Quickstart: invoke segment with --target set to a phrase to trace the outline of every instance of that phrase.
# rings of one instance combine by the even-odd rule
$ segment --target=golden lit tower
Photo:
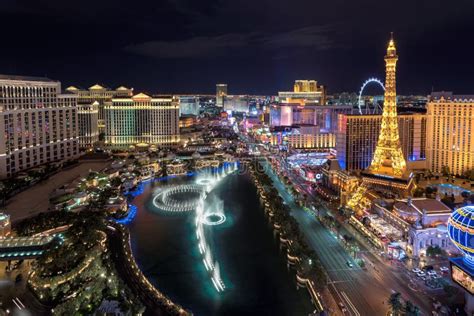
[[[396,51],[393,34],[387,49],[387,53],[385,57],[386,67],[386,73],[385,90],[383,110],[381,128],[378,140],[373,159],[368,171],[375,174],[381,174],[399,177],[403,176],[406,170],[406,163],[402,151],[399,138],[399,134],[396,103],[396,65],[398,58]]]
[[[361,172],[362,182],[346,205],[360,215],[370,207],[371,201],[376,198],[381,194],[387,196],[397,196],[402,197],[411,194],[415,186],[413,180],[412,175],[408,174],[405,161],[400,144],[396,103],[396,65],[398,58],[396,51],[393,35],[390,40],[385,58],[386,66],[386,76],[384,102],[380,133],[371,164],[367,169]]]

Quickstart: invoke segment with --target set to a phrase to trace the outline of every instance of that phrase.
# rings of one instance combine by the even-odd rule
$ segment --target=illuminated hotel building
[[[337,157],[341,168],[350,171],[363,170],[370,166],[380,132],[382,120],[382,115],[339,115],[338,130],[336,134],[336,143]],[[426,159],[426,128],[427,122],[425,114],[414,114],[398,114],[398,126],[400,141],[404,158],[408,163],[408,167],[419,168],[425,167],[423,162],[420,167],[416,166]]]
[[[228,96],[224,97],[224,110],[227,111],[244,113],[248,113],[249,111],[249,103],[250,97],[246,95],[230,95],[232,96]]]
[[[228,92],[227,88],[227,84],[216,84],[216,105],[219,107],[223,107],[224,103],[224,98],[227,96]]]
[[[91,104],[77,104],[78,118],[78,127],[79,143],[81,148],[89,148],[99,141],[98,116],[98,102],[96,101]]]
[[[326,91],[324,86],[318,86],[317,81],[313,80],[296,80],[295,82],[293,91],[278,92],[278,95],[282,103],[297,103],[301,105],[305,105],[307,103],[313,103],[316,105],[326,105]]]
[[[279,103],[281,104],[274,104],[270,106],[270,125],[273,130],[281,130],[282,127],[290,127],[285,135],[276,135],[272,140],[272,144],[276,144],[287,143],[291,148],[312,149],[332,149],[336,146],[337,114],[351,112],[352,106],[325,106],[310,104],[302,105],[293,103],[291,104]]]
[[[309,125],[314,125],[319,127],[320,132],[326,132],[335,133],[337,129],[338,119],[338,114],[349,114],[352,110],[352,106],[333,106],[335,105],[327,106],[320,106],[312,104],[307,104],[304,106],[297,104],[289,104],[282,103],[278,104],[272,104],[270,107],[270,126],[287,126],[304,124]]]
[[[441,92],[432,94],[427,105],[427,167],[434,172],[442,172],[443,167],[447,167],[450,173],[457,175],[461,175],[468,170],[474,169],[474,95],[454,95],[450,92]]]
[[[16,76],[0,75],[0,129],[1,133],[0,146],[0,177],[5,178],[9,177],[20,171],[51,162],[67,160],[76,158],[79,153],[77,126],[77,119],[76,96],[69,94],[61,94],[61,86],[60,82],[44,78]]]
[[[114,90],[109,89],[98,84],[96,84],[86,89],[88,90],[79,89],[73,86],[68,87],[66,91],[76,94],[78,100],[78,104],[83,106],[88,105],[92,106],[94,102],[97,104],[98,114],[98,127],[99,133],[103,133],[105,128],[105,115],[104,108],[106,104],[111,104],[112,98],[119,97],[129,97],[133,95],[133,90],[122,86]]]
[[[170,96],[151,96],[142,93],[129,97],[113,98],[111,104],[106,104],[104,108],[105,116],[105,145],[113,147],[127,147],[133,145],[154,145],[158,147],[171,147],[179,144],[179,104],[178,99]]]
[[[199,97],[197,96],[184,95],[178,97],[179,99],[179,108],[180,112],[179,115],[182,116],[191,115],[198,116],[199,114]]]
[[[294,133],[286,136],[287,142],[289,147],[297,149],[333,149],[335,146],[335,135],[330,133],[302,134]]]

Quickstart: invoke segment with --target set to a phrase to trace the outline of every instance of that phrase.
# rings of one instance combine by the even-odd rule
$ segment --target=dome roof
[[[464,206],[454,211],[448,221],[448,231],[450,238],[456,247],[466,255],[470,259],[474,258],[474,206]]]

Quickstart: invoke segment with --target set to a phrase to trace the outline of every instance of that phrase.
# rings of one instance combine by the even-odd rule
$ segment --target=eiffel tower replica
[[[392,33],[385,57],[386,69],[385,92],[381,128],[377,144],[371,164],[368,168],[361,173],[362,179],[362,183],[348,202],[347,206],[355,210],[368,207],[370,203],[369,198],[370,195],[374,198],[378,196],[377,192],[385,196],[399,197],[409,195],[414,188],[414,183],[411,174],[408,172],[400,144],[396,103],[396,64],[398,60],[395,44]],[[373,191],[372,195],[367,191]]]

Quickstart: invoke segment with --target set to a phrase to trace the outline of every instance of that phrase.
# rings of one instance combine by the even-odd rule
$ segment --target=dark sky
[[[405,94],[427,94],[432,90],[451,90],[459,94],[474,93],[474,0],[286,0],[225,0],[220,1],[200,0],[136,0],[130,1],[108,0],[0,0],[1,45],[0,50],[0,73],[47,76],[62,81],[64,87],[71,84],[87,87],[97,82],[113,87],[124,85],[147,92],[202,93],[213,93],[217,82],[229,83],[229,93],[274,94],[278,91],[291,89],[294,79],[315,79],[328,87],[329,92],[357,91],[364,80],[371,76],[384,77],[383,57],[390,32],[394,32],[400,58],[398,66],[398,92]]]

